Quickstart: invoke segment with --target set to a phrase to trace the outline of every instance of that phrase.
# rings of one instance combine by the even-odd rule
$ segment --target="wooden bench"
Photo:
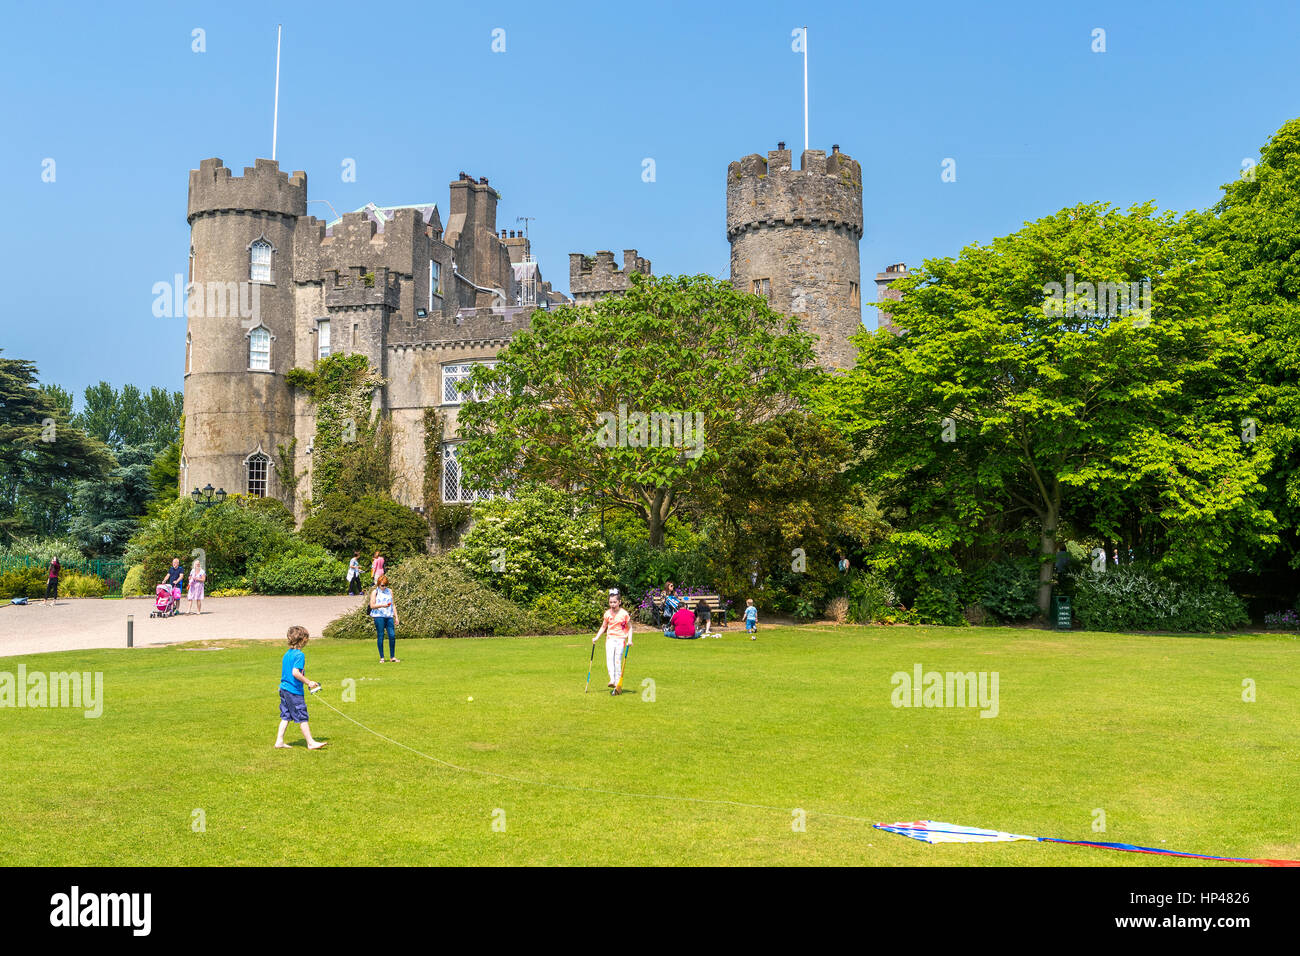
[[[727,610],[720,594],[714,593],[692,595],[681,599],[693,612],[699,602],[703,601],[709,608],[713,622],[721,627],[726,627]],[[652,600],[652,604],[657,610],[662,611],[665,596],[661,595]]]

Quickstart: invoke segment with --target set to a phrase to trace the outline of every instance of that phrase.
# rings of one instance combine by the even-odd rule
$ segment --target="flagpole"
[[[277,26],[277,51],[275,81],[273,124],[273,144],[271,157],[272,161],[276,160],[278,128],[278,96],[280,72],[280,59],[282,24]]]
[[[805,151],[809,150],[808,107],[808,29],[805,25],[804,30],[804,78],[804,119]]]

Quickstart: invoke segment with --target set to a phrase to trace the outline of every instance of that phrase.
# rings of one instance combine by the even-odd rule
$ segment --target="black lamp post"
[[[191,497],[194,503],[203,507],[208,507],[214,503],[214,490],[212,485],[209,483],[201,490],[196,486],[191,493]],[[224,501],[227,493],[222,489],[215,490],[215,502],[220,503]]]

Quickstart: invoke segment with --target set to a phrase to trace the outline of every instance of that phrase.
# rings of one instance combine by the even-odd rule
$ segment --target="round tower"
[[[727,234],[731,247],[731,281],[738,290],[766,296],[775,310],[797,318],[802,328],[819,336],[815,348],[819,363],[826,368],[849,368],[855,363],[856,351],[847,339],[861,329],[861,297],[859,242],[863,234],[862,176],[860,164],[834,146],[829,156],[822,150],[804,150],[799,170],[792,169],[790,152],[782,142],[765,158],[755,153],[729,164],[727,176]]]
[[[294,436],[294,402],[284,376],[295,364],[293,260],[296,222],[306,214],[306,173],[281,173],[276,162],[259,159],[238,178],[216,158],[202,161],[198,170],[190,170],[188,208],[191,237],[184,392],[185,431],[180,481],[182,495],[208,484],[226,491],[283,497],[274,473],[277,445],[288,445]]]

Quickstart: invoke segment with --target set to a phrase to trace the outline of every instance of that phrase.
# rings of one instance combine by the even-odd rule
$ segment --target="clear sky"
[[[1153,198],[1164,209],[1204,208],[1284,120],[1300,115],[1300,3],[1278,2],[1030,2],[610,3],[287,2],[218,4],[174,2],[8,4],[0,39],[4,128],[0,141],[0,194],[8,225],[0,233],[0,251],[10,277],[0,316],[3,355],[36,360],[43,380],[80,391],[98,381],[182,387],[184,318],[154,319],[152,286],[187,270],[187,171],[213,155],[237,171],[270,154],[276,23],[284,23],[278,155],[282,168],[308,172],[309,195],[339,209],[436,200],[445,217],[449,183],[461,171],[489,178],[502,194],[497,228],[520,228],[517,216],[535,216],[529,230],[545,276],[566,292],[568,252],[637,248],[657,273],[729,273],[724,191],[727,162],[786,143],[802,146],[802,57],[791,50],[791,29],[809,26],[812,147],[837,145],[863,163],[866,234],[860,248],[865,287],[887,264],[955,253],[1075,202],[1101,200],[1124,206]],[[956,182],[940,180],[947,158],[955,160]],[[343,182],[343,162],[355,160],[356,182]],[[1097,28],[1105,30],[1105,53],[1092,52]],[[646,158],[655,162],[655,182],[641,178]],[[492,51],[496,29],[504,30],[504,52]],[[193,52],[195,28],[203,30],[204,52]]]

